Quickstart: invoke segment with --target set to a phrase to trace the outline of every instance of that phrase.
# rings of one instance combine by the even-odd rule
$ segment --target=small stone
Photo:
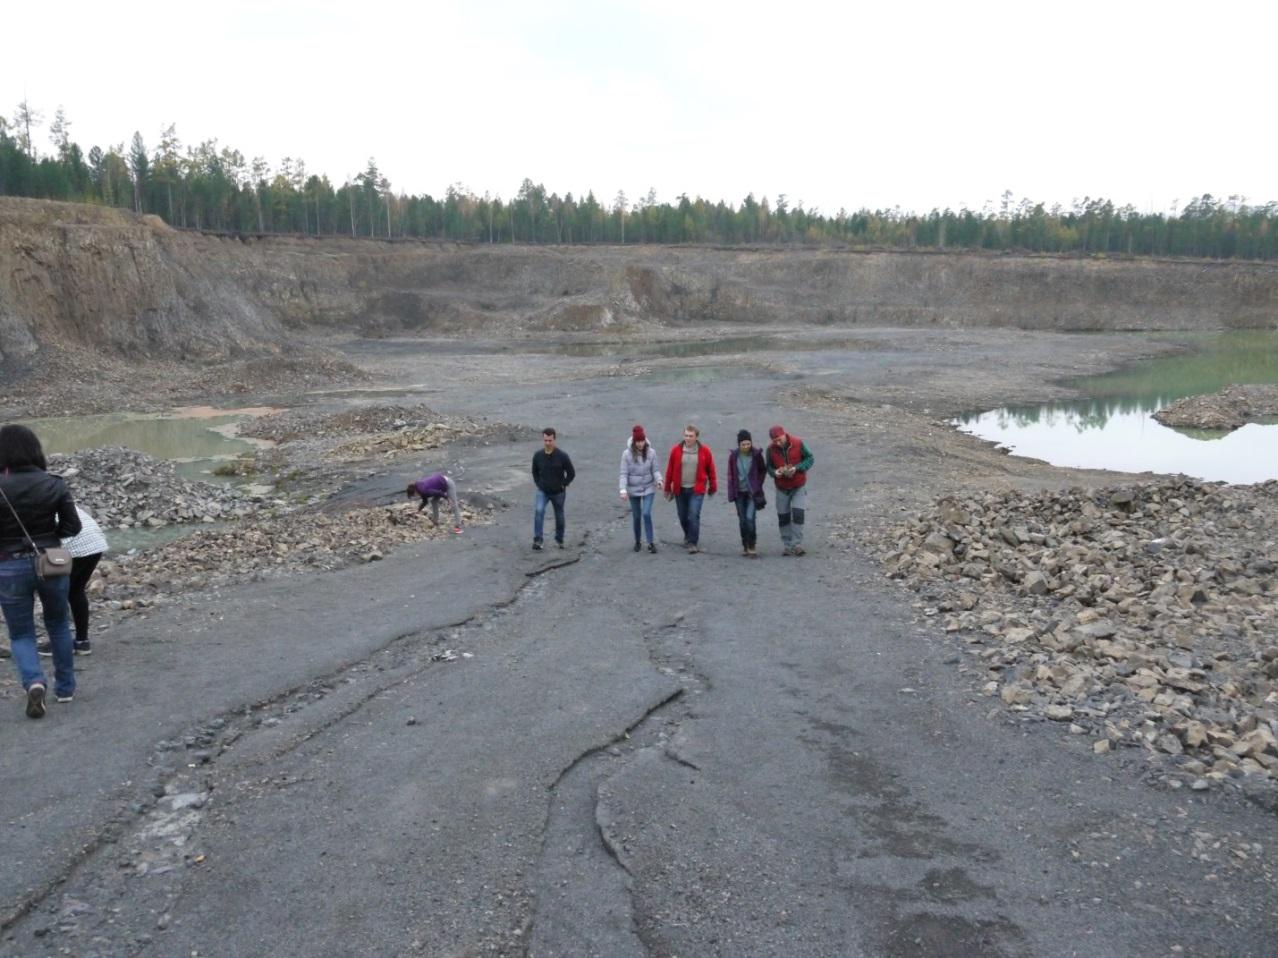
[[[1093,752],[1097,754],[1107,754],[1111,749],[1110,743],[1106,738],[1093,743]]]

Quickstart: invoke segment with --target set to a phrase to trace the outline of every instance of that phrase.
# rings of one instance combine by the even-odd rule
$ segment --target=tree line
[[[327,175],[310,172],[302,159],[286,157],[274,166],[211,140],[184,146],[173,124],[164,127],[152,149],[136,131],[129,142],[83,150],[70,136],[70,122],[60,108],[46,128],[49,148],[41,149],[35,140],[45,118],[24,100],[9,119],[0,114],[0,194],[101,204],[156,214],[175,227],[242,233],[284,233],[323,236],[440,239],[472,243],[826,245],[1278,260],[1278,201],[1253,206],[1237,195],[1221,201],[1207,193],[1168,213],[1149,213],[1090,197],[1063,207],[1014,198],[1010,191],[978,210],[948,209],[917,213],[892,209],[822,212],[778,196],[774,201],[749,195],[737,205],[682,195],[671,201],[659,201],[654,190],[633,201],[622,191],[610,200],[553,192],[527,178],[508,199],[451,185],[439,196],[398,193],[372,158],[364,169],[335,184]]]

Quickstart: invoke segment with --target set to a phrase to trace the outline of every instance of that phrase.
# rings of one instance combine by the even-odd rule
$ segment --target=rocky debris
[[[352,460],[434,449],[459,438],[480,438],[501,436],[512,439],[524,438],[528,430],[482,419],[441,415],[425,406],[376,405],[335,413],[301,408],[288,410],[253,420],[242,425],[239,434],[283,443],[307,441],[323,443],[329,458],[337,460]]]
[[[157,527],[184,522],[211,522],[250,515],[265,506],[283,507],[283,502],[249,495],[236,486],[190,480],[178,475],[172,462],[153,458],[142,453],[122,447],[106,447],[67,454],[55,454],[48,457],[50,470],[66,478],[76,501],[97,520],[104,529],[123,529],[139,526]]]
[[[1214,394],[1188,397],[1172,403],[1152,415],[1155,420],[1170,427],[1231,431],[1251,422],[1278,417],[1278,385],[1232,385]]]
[[[1223,782],[1272,795],[1278,774],[1278,480],[1246,488],[1177,479],[1106,489],[995,493],[945,498],[870,543],[881,555],[889,574],[923,595],[916,607],[965,642],[983,691],[1026,718],[1068,722],[1075,735],[1089,735],[1096,755],[1122,748],[1139,749],[1169,786],[1202,789]]]
[[[102,560],[88,591],[109,609],[132,610],[149,606],[166,596],[224,586],[233,582],[303,571],[334,569],[352,564],[379,561],[396,546],[409,542],[453,536],[450,526],[435,526],[409,502],[386,507],[356,509],[341,513],[310,511],[274,516],[262,515],[241,520],[233,529],[205,529],[134,555]],[[482,514],[464,506],[462,516],[468,525],[482,520]]]

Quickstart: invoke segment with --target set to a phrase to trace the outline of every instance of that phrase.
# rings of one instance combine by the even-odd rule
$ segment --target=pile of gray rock
[[[339,513],[311,512],[250,517],[228,529],[201,529],[183,538],[150,548],[137,554],[102,560],[89,588],[108,608],[128,610],[148,607],[167,596],[221,587],[235,582],[311,570],[329,570],[348,565],[381,560],[390,549],[407,542],[452,536],[451,526],[436,526],[409,502],[386,507],[365,508]],[[467,507],[462,514],[468,524],[481,521],[481,516]]]
[[[249,515],[269,503],[262,497],[249,495],[236,486],[187,479],[178,475],[172,462],[153,458],[137,451],[121,447],[107,447],[49,456],[50,470],[66,478],[76,501],[105,528],[125,529],[140,526],[158,527],[181,522],[210,522]]]
[[[1140,749],[1170,786],[1204,790],[1220,782],[1271,789],[1278,776],[1278,481],[1247,487],[1173,479],[1105,489],[994,493],[945,498],[875,542],[891,575],[922,594],[921,610],[965,643],[984,693],[1024,716],[1067,723],[1074,734],[1089,735],[1098,755],[1122,748]]]
[[[1278,385],[1233,385],[1213,394],[1188,397],[1174,402],[1153,414],[1154,419],[1169,427],[1230,431],[1237,429],[1250,422],[1265,421],[1278,417]]]
[[[386,458],[436,448],[458,439],[483,439],[500,436],[511,439],[525,438],[528,431],[490,420],[442,415],[425,406],[375,405],[334,413],[302,408],[292,409],[253,420],[241,426],[240,435],[272,440],[278,443],[301,443],[322,451],[323,458],[338,461],[360,460],[372,457]]]

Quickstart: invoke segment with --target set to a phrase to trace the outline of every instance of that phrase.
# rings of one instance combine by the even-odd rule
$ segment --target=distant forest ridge
[[[980,211],[944,209],[921,214],[897,209],[826,213],[791,205],[783,194],[771,202],[750,195],[735,205],[682,195],[672,201],[659,201],[654,191],[635,201],[621,191],[611,200],[546,192],[545,187],[526,178],[513,197],[477,196],[460,184],[449,186],[442,197],[397,193],[372,158],[364,171],[339,185],[308,171],[303,160],[285,157],[274,170],[260,157],[247,161],[242,153],[211,140],[183,147],[172,124],[164,129],[153,151],[136,132],[129,146],[92,147],[87,154],[69,137],[70,124],[60,109],[48,126],[49,152],[38,150],[33,139],[44,119],[24,101],[11,119],[0,116],[0,195],[86,202],[156,214],[173,226],[218,231],[364,237],[440,239],[477,243],[611,244],[617,243],[831,245],[1278,260],[1278,201],[1257,207],[1234,195],[1223,201],[1205,193],[1171,214],[1147,213],[1090,197],[1067,208],[1014,198],[1009,191]]]

